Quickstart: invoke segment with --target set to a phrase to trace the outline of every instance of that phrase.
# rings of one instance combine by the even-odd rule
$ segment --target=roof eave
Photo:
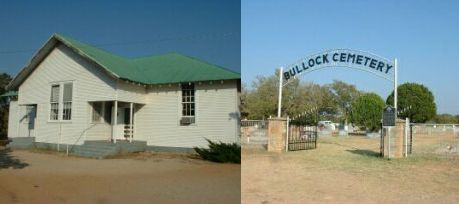
[[[77,48],[73,46],[68,42],[57,34],[53,34],[46,42],[33,56],[29,61],[26,66],[21,69],[21,70],[6,87],[7,90],[16,90],[22,83],[34,70],[41,62],[56,46],[59,42],[63,44],[82,57],[94,63],[103,68],[103,70],[113,77],[120,78],[117,74],[111,71],[107,68],[85,53]]]
[[[32,66],[31,65],[35,63],[37,66],[50,51],[50,47],[54,47],[56,43],[57,42],[53,42],[53,36],[51,36],[40,48],[39,50],[35,52],[33,56],[28,62],[14,78],[10,82],[6,87],[7,90],[12,90],[17,89],[22,82],[29,76],[32,70],[30,70]],[[51,46],[51,43],[55,43],[53,44]]]
[[[92,57],[86,54],[86,53],[74,46],[63,38],[56,34],[54,34],[53,37],[54,37],[60,41],[62,43],[68,47],[76,53],[86,59],[92,62],[93,62],[104,69],[108,74],[116,78],[120,78],[120,76],[113,72],[102,64],[100,63]]]

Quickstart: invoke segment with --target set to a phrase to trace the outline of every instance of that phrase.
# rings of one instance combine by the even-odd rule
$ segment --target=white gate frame
[[[397,113],[397,103],[398,93],[397,89],[398,83],[397,85],[398,75],[398,61],[396,57],[394,60],[394,81],[393,79],[394,87],[394,107]],[[279,82],[278,101],[278,112],[277,117],[280,118],[281,116],[281,112],[282,94],[282,87],[289,83],[283,84],[283,67],[280,67],[279,78]],[[369,54],[380,57],[378,55],[375,55],[371,53],[369,53]],[[384,60],[386,59],[381,57],[379,58],[384,59]],[[372,72],[368,71],[371,73],[374,73]],[[386,79],[388,78],[383,77]]]

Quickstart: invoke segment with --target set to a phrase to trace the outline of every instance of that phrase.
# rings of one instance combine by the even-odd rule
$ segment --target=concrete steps
[[[138,141],[133,141],[131,144],[127,141],[117,141],[117,143],[113,143],[106,141],[87,141],[82,145],[73,147],[71,154],[84,157],[95,158],[105,158],[109,156],[132,153],[133,152],[140,152],[146,150],[146,142]]]
[[[35,137],[17,137],[15,138],[11,138],[11,142],[6,146],[12,149],[30,149],[35,147]]]

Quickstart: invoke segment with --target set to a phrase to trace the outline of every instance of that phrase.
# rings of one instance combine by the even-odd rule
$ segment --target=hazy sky
[[[320,1],[291,0],[283,1],[250,0],[242,2],[242,66],[242,81],[250,85],[256,75],[271,76],[277,67],[289,65],[304,57],[327,49],[338,48],[346,48],[369,51],[390,59],[399,58],[399,83],[408,82],[415,82],[424,84],[433,92],[439,113],[448,113],[459,114],[459,1],[366,1],[340,1],[336,0]],[[356,84],[359,89],[378,93],[385,99],[393,89],[393,83],[367,73],[347,68],[329,68],[303,75],[302,81],[312,81],[320,84],[329,83],[336,79],[342,80],[348,83]]]
[[[116,54],[127,57],[135,57],[176,52],[195,57],[240,72],[240,24],[241,13],[240,2],[228,0],[190,0],[170,1],[166,0],[142,1],[137,0],[125,1],[95,1],[91,0],[65,1],[12,1],[1,0],[0,5],[0,72],[6,72],[14,76],[29,60],[32,56],[49,38],[53,33],[58,32],[89,44],[98,45],[103,49]]]

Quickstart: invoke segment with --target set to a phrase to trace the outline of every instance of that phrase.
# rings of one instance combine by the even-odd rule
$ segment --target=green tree
[[[257,76],[255,80],[252,84],[252,89],[246,89],[245,102],[244,108],[246,111],[249,119],[263,119],[275,115],[277,106],[277,85],[278,83],[275,77],[269,77]]]
[[[343,119],[346,125],[349,118],[349,112],[350,114],[352,108],[352,104],[358,99],[361,94],[361,93],[355,86],[355,85],[345,83],[345,82],[338,80],[334,80],[332,84],[328,85],[329,88],[335,103],[336,103],[336,107],[338,110],[342,115],[342,121]]]
[[[245,83],[241,82],[241,86],[240,103],[240,108],[241,118],[247,118],[248,114],[247,103],[247,97],[249,93],[249,89],[248,91],[247,86]]]
[[[398,86],[398,110],[402,110],[407,109],[398,116],[404,118],[408,117],[413,122],[423,123],[429,120],[434,118],[436,115],[436,105],[434,101],[434,97],[432,93],[428,88],[423,85],[415,83],[406,83]],[[393,106],[393,92],[387,97],[386,103]],[[411,107],[410,110],[406,108]]]
[[[275,74],[267,77],[261,76],[257,76],[255,80],[252,85],[251,89],[247,88],[244,98],[244,109],[247,113],[249,119],[262,119],[267,118],[270,116],[274,117],[277,116],[278,98],[278,88],[279,80],[278,78],[279,70],[275,70]],[[283,87],[282,100],[282,105],[281,109],[284,117],[292,109],[295,103],[298,99],[297,94],[299,86],[299,79],[292,79],[287,85]]]
[[[8,104],[8,99],[4,97],[0,97],[0,139],[5,139],[7,134],[8,118],[9,109]],[[1,73],[3,74],[0,74],[0,95],[1,95],[6,92],[5,88],[9,83],[12,79],[10,78],[12,77],[5,73]]]
[[[384,100],[378,95],[374,93],[367,93],[362,95],[354,102],[352,106],[351,117],[351,121],[356,125],[365,127],[367,130],[374,131],[378,130],[380,127],[380,122],[382,117],[382,113],[385,105]]]
[[[454,116],[450,114],[439,114],[434,117],[433,122],[443,124],[453,124],[458,123],[457,116]]]

